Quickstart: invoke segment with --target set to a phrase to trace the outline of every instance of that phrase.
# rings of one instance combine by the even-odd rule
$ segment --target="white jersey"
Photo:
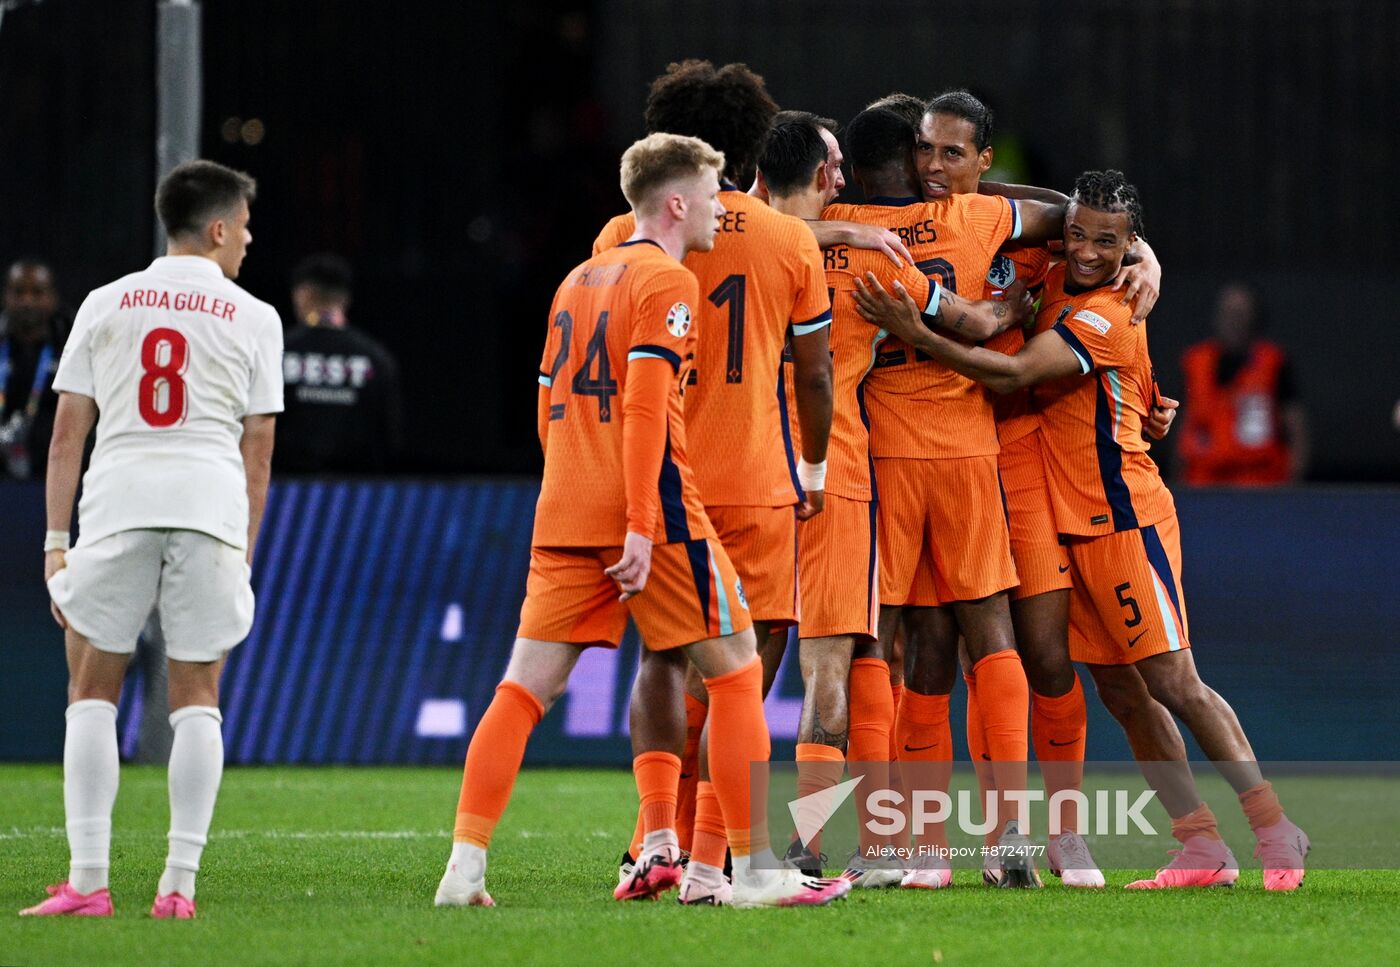
[[[245,472],[239,447],[244,416],[279,412],[283,410],[282,329],[277,311],[225,278],[216,262],[199,256],[158,257],[150,267],[91,292],[79,310],[53,383],[54,390],[92,396],[99,409],[96,446],[84,482],[79,508],[79,546],[121,531],[142,528],[168,528],[201,531],[239,549],[247,546],[248,511]]]

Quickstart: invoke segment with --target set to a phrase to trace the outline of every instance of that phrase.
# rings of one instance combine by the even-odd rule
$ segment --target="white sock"
[[[448,872],[455,872],[466,880],[475,882],[484,880],[484,875],[486,864],[486,851],[477,845],[466,842],[454,842],[448,865]]]
[[[679,851],[678,835],[672,827],[653,831],[645,834],[642,844],[642,852],[645,853],[669,845],[674,847],[676,851]]]
[[[86,698],[67,707],[64,752],[64,799],[67,834],[70,847],[70,884],[79,894],[88,894],[108,886],[112,810],[118,789],[119,767],[116,727],[117,707],[110,702]]]
[[[702,863],[692,859],[686,867],[685,877],[705,885],[717,885],[724,882],[724,874],[721,868]]]
[[[192,900],[195,894],[195,877],[206,841],[222,775],[224,752],[221,729],[222,716],[218,708],[206,706],[185,706],[172,713],[169,720],[174,733],[168,771],[171,823],[168,837],[169,849],[165,871],[159,881],[158,896],[177,892]]]
[[[736,854],[732,856],[733,881],[737,883],[741,881],[753,885],[765,884],[778,873],[781,865],[769,847],[756,853],[742,856]]]

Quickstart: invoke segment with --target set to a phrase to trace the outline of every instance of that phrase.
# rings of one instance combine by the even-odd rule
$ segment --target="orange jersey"
[[[886,341],[866,382],[866,398],[871,427],[870,445],[873,457],[940,458],[995,454],[999,450],[990,402],[980,386],[897,340]],[[974,298],[982,295],[982,283],[1001,244],[1020,235],[1019,210],[1013,200],[995,196],[962,194],[931,203],[899,198],[884,204],[827,206],[822,217],[878,225],[898,234],[916,260],[916,268],[948,290]],[[919,404],[938,404],[936,414]]]
[[[831,293],[833,316],[830,339],[833,362],[833,415],[829,445],[826,491],[853,500],[871,500],[873,496],[869,441],[870,433],[865,401],[864,382],[875,361],[878,346],[887,338],[886,331],[872,326],[859,315],[854,302],[855,280],[872,271],[885,288],[892,291],[892,281],[899,280],[919,306],[925,306],[930,298],[931,285],[923,274],[911,266],[896,267],[884,253],[838,245],[825,250],[826,280]]]
[[[1035,247],[997,254],[984,284],[983,299],[1001,299],[1007,289],[1019,279],[1024,282],[1028,290],[1034,290],[1043,285],[1054,256],[1044,247]],[[1032,407],[1030,390],[1021,390],[1010,394],[991,394],[998,438],[1003,447],[1033,432],[1040,424]],[[987,340],[983,346],[1008,355],[1015,355],[1025,344],[1024,329],[1014,327]]]
[[[539,378],[542,388],[544,475],[535,517],[534,547],[620,547],[629,528],[650,536],[657,544],[713,537],[687,458],[682,394],[696,339],[692,319],[699,292],[694,276],[653,242],[639,241],[618,246],[581,264],[569,274],[555,295]],[[672,367],[664,385],[645,378],[658,359]],[[660,454],[659,465],[644,465],[636,453]],[[634,436],[643,428],[656,439]]]
[[[797,502],[793,432],[784,400],[788,391],[781,373],[781,356],[790,329],[800,336],[830,323],[830,307],[820,249],[810,228],[801,220],[775,211],[762,202],[736,190],[724,190],[719,198],[728,210],[712,251],[688,253],[684,263],[698,278],[701,297],[696,322],[698,334],[694,369],[686,400],[686,422],[699,489],[706,505],[783,506]],[[595,254],[627,238],[633,232],[634,218],[629,214],[611,220],[594,243]]]
[[[1063,535],[1096,536],[1152,525],[1174,514],[1174,502],[1150,456],[1141,430],[1155,395],[1146,324],[1131,325],[1132,308],[1106,285],[1076,295],[1065,291],[1066,269],[1062,264],[1050,270],[1036,323],[1037,332],[1055,331],[1080,359],[1082,374],[1035,387],[1034,398],[1040,412],[1046,446],[1044,450],[1057,530]]]

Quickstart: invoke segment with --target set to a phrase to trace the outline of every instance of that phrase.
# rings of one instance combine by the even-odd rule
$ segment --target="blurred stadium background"
[[[1398,117],[1400,10],[1390,0],[1066,2],[767,2],[652,0],[491,4],[204,0],[201,153],[258,177],[251,253],[239,282],[289,315],[288,272],[305,253],[331,249],[351,259],[358,277],[353,320],[397,353],[405,387],[407,446],[397,474],[371,479],[276,478],[255,576],[260,618],[224,680],[230,762],[456,763],[505,661],[523,589],[538,454],[533,421],[539,338],[554,285],[623,203],[615,178],[618,153],[639,134],[646,84],[673,59],[744,60],[764,75],[778,104],[847,119],[867,101],[896,89],[921,95],[967,85],[998,112],[997,175],[1065,190],[1085,167],[1122,167],[1144,194],[1148,235],[1166,268],[1162,301],[1151,319],[1153,350],[1165,392],[1181,395],[1180,350],[1208,334],[1215,291],[1241,277],[1262,288],[1271,336],[1289,348],[1312,423],[1313,467],[1308,487],[1253,493],[1179,490],[1194,642],[1207,677],[1237,705],[1264,758],[1398,760],[1400,740],[1389,727],[1400,692],[1400,639],[1392,615],[1400,594],[1400,434],[1391,419],[1400,391],[1400,274],[1388,259],[1400,202]],[[91,288],[145,264],[153,250],[158,6],[151,0],[9,2],[0,30],[0,262],[28,254],[50,261],[70,307]],[[0,758],[55,760],[61,753],[64,671],[38,570],[43,517],[41,484],[0,482]],[[636,642],[615,655],[595,651],[530,748],[533,762],[625,763],[625,705]],[[788,668],[770,704],[777,739],[791,738],[801,682]],[[1095,708],[1089,758],[1126,757],[1119,731]],[[134,743],[135,688],[123,708],[124,748]]]

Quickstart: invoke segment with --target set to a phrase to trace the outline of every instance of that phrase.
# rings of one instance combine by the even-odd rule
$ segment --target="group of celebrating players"
[[[1068,887],[1105,886],[1080,830],[1074,796],[1082,779],[1087,706],[1072,660],[1084,662],[1168,812],[1182,850],[1141,888],[1234,885],[1239,868],[1192,780],[1176,716],[1230,781],[1257,837],[1266,889],[1293,890],[1302,882],[1308,839],[1284,814],[1231,708],[1199,679],[1189,649],[1176,514],[1144,439],[1168,433],[1176,405],[1156,387],[1143,323],[1157,297],[1161,269],[1143,237],[1139,196],[1118,171],[1085,172],[1071,194],[981,181],[991,164],[992,111],[965,90],[922,100],[896,93],[870,104],[845,127],[807,112],[780,111],[747,66],[675,63],[651,85],[644,137],[623,154],[620,180],[632,213],[612,219],[555,294],[540,371],[538,430],[546,461],[520,629],[504,678],[469,744],[450,859],[436,896],[437,905],[493,905],[485,886],[486,848],[508,800],[531,730],[561,693],[582,646],[618,646],[630,615],[645,645],[629,712],[640,810],[614,896],[651,899],[677,886],[683,905],[824,905],[858,887],[944,888],[953,882],[943,826],[924,827],[913,866],[880,862],[891,842],[862,825],[862,842],[841,876],[825,880],[813,842],[795,838],[779,859],[767,832],[764,772],[771,748],[761,706],[794,627],[805,693],[796,752],[799,796],[834,786],[847,768],[870,788],[947,786],[952,755],[948,700],[960,665],[968,690],[967,736],[992,821],[984,879],[995,886],[1040,886],[1014,793],[1026,788],[1028,746],[1033,746],[1053,802],[1046,858]],[[866,203],[834,203],[844,185],[842,144]]]
[[[1198,678],[1189,648],[1176,514],[1143,437],[1168,433],[1176,404],[1156,391],[1144,324],[1161,282],[1135,191],[1115,170],[1082,174],[1072,194],[981,181],[991,162],[992,112],[967,92],[881,98],[845,126],[805,112],[781,112],[745,65],[672,64],[649,92],[646,136],[622,155],[621,185],[632,212],[611,221],[555,294],[539,374],[538,431],[546,460],[521,621],[508,668],[468,748],[451,854],[435,903],[489,907],[485,852],[510,795],[531,731],[561,694],[583,646],[618,646],[630,617],[646,643],[630,707],[640,812],[614,895],[620,900],[656,897],[676,886],[683,905],[823,905],[859,887],[945,888],[953,882],[943,827],[923,827],[915,864],[881,863],[895,840],[864,830],[844,874],[827,880],[812,835],[775,852],[765,818],[770,741],[762,704],[794,627],[805,692],[796,757],[802,797],[834,786],[848,767],[866,789],[947,790],[950,774],[949,697],[960,666],[968,688],[967,736],[990,816],[989,884],[1040,886],[1017,802],[1033,745],[1052,802],[1082,782],[1086,707],[1072,660],[1083,662],[1169,815],[1182,850],[1140,888],[1233,885],[1239,870],[1189,772],[1179,719],[1233,786],[1256,837],[1267,890],[1293,890],[1302,882],[1308,838],[1285,816],[1231,708]],[[155,204],[170,241],[164,258],[88,295],[53,380],[60,397],[49,458],[44,571],[71,670],[63,774],[70,874],[25,916],[110,916],[110,821],[118,784],[116,701],[142,624],[158,611],[171,663],[170,849],[151,911],[159,919],[187,919],[224,765],[218,683],[227,655],[252,627],[251,561],[266,496],[275,414],[283,408],[278,314],[234,284],[248,247],[252,178],[197,160],[163,178]],[[1070,795],[1048,826],[1048,865],[1070,887],[1103,887]],[[88,434],[98,435],[84,483],[76,547],[68,532]],[[865,204],[835,204],[845,183],[840,132]]]

